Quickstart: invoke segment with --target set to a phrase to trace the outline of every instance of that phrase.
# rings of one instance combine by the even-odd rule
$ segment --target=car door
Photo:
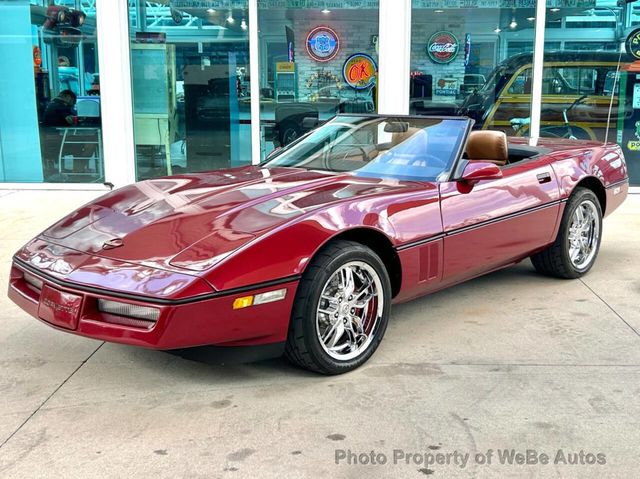
[[[560,209],[559,190],[555,175],[546,157],[527,159],[502,167],[503,178],[480,181],[469,188],[457,181],[444,182],[440,184],[442,217],[444,237],[443,284],[451,284],[492,270],[520,259],[531,252],[552,242]]]

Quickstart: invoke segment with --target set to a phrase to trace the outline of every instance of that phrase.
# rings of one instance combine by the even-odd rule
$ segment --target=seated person
[[[59,156],[73,156],[73,163],[72,172],[77,173],[83,173],[88,172],[88,158],[95,154],[95,146],[92,142],[85,145],[78,143],[82,137],[78,137],[76,132],[74,138],[74,142],[66,145],[61,144],[63,137],[60,130],[77,124],[75,106],[77,98],[75,93],[70,90],[64,90],[46,106],[42,122],[44,127],[41,131],[41,145],[45,166],[45,173],[53,175],[56,168],[62,173],[64,165],[57,164],[62,160]],[[94,137],[90,135],[89,140],[93,141]]]
[[[60,127],[69,126],[74,124],[75,111],[74,108],[77,98],[74,92],[70,90],[64,90],[46,106],[43,118],[43,125],[45,126]]]

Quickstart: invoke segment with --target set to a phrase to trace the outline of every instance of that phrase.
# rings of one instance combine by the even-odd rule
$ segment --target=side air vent
[[[421,282],[427,281],[431,281],[437,278],[439,274],[440,246],[440,242],[433,242],[421,247],[420,250],[420,273],[419,278]]]

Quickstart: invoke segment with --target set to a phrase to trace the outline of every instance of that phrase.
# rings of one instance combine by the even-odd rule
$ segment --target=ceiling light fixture
[[[322,11],[321,9],[321,13],[326,14],[327,14],[331,13],[331,9],[330,11],[329,9],[325,7]]]
[[[560,8],[556,7],[552,7],[554,8],[550,8],[550,12],[556,13],[560,11]]]
[[[535,17],[531,16],[532,17],[527,17],[527,20],[531,22],[535,20]]]
[[[495,33],[500,33],[502,30],[501,31],[500,27],[496,27],[494,30]]]
[[[433,11],[437,14],[444,13],[444,10],[439,9],[437,9]]]
[[[513,29],[517,28],[518,24],[514,17],[509,25],[509,28],[512,29]]]
[[[232,14],[232,10],[231,12],[230,10],[228,16],[226,20],[228,23],[232,24],[236,21],[235,20]]]
[[[248,27],[247,26],[246,20],[243,18],[241,22],[240,26],[242,30],[247,30]]]
[[[216,13],[216,10],[213,8],[209,8],[206,10],[208,14],[212,15]]]

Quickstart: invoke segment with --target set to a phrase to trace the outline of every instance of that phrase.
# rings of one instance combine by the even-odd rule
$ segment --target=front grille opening
[[[109,314],[102,314],[101,320],[106,323],[115,325],[132,327],[141,329],[148,330],[152,329],[156,322],[122,316],[116,316]]]

